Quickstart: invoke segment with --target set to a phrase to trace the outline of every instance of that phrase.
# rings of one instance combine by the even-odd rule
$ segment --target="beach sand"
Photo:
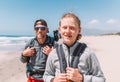
[[[88,44],[88,46],[92,48],[94,50],[99,61],[102,69],[106,78],[106,82],[120,82],[119,76],[120,70],[119,71],[120,67],[119,63],[120,61],[120,36],[114,35],[109,35],[111,36],[107,35],[109,36],[83,36],[81,40],[80,41]],[[0,82],[26,82],[27,78],[26,79],[25,68],[25,64],[21,63],[19,59],[21,51],[0,51]]]
[[[120,70],[119,71],[120,67],[119,63],[120,61],[120,50],[119,52],[120,48],[120,36],[114,35],[109,35],[107,36],[95,36],[97,37],[91,36],[87,37],[87,36],[82,38],[82,40],[80,41],[86,42],[88,45],[89,46],[94,50],[99,61],[102,69],[106,78],[106,82],[120,82],[120,80],[118,76],[119,76]]]
[[[18,51],[20,52],[16,51],[0,51],[0,82],[26,82],[25,68],[25,64],[21,63],[19,59],[20,53],[22,52]]]

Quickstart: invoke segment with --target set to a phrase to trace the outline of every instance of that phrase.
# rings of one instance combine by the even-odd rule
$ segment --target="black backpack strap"
[[[61,73],[65,73],[66,72],[65,68],[66,70],[67,64],[64,51],[63,50],[62,45],[58,45],[60,46],[56,47],[57,54],[59,59],[60,67],[60,71]]]
[[[34,40],[37,38],[32,38],[28,43],[26,47],[25,48],[25,49],[29,47],[30,47],[30,48],[34,46]]]
[[[31,67],[29,62],[30,58],[31,57],[27,57],[27,61],[26,68],[26,76],[28,77],[31,70]],[[30,48],[34,46],[34,40],[37,38],[34,38],[30,40],[28,44],[25,48],[25,49],[29,47]]]
[[[33,40],[32,38],[28,44],[29,45],[25,47],[27,48],[29,47],[30,48],[34,46],[34,40],[37,38],[33,38]],[[27,57],[27,63],[29,63],[30,57]]]
[[[83,43],[79,43],[77,47],[76,47],[74,52],[73,53],[71,62],[70,67],[77,68],[78,62],[79,64],[79,59],[83,52],[87,46],[87,45]],[[66,70],[67,64],[64,51],[63,50],[62,45],[58,45],[60,46],[56,47],[56,51],[58,56],[60,65],[60,69],[61,73],[65,73],[66,72],[65,68]]]
[[[55,46],[54,45],[54,38],[49,36],[48,35],[49,39],[49,45],[48,43],[49,47]]]
[[[83,52],[87,46],[87,45],[83,43],[79,43],[77,47],[76,47],[74,52],[73,53],[71,62],[70,67],[77,68],[78,62],[79,64],[79,59]]]

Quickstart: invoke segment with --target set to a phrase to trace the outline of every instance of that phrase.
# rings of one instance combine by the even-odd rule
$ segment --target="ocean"
[[[23,50],[24,47],[27,42],[32,38],[34,37],[32,36],[21,36],[7,35],[0,35],[0,51],[14,51]]]

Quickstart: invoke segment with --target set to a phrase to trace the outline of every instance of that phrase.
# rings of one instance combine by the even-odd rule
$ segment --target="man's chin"
[[[71,43],[71,41],[69,40],[64,40],[65,43],[68,44],[66,43]]]
[[[43,39],[45,37],[43,36],[37,36],[38,39]]]
[[[65,38],[64,41],[69,41],[67,42],[71,41],[71,39]]]

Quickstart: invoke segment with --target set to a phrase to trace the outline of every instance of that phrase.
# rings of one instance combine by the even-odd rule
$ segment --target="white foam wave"
[[[23,45],[27,42],[32,38],[34,37],[0,37],[0,46],[13,45]]]

